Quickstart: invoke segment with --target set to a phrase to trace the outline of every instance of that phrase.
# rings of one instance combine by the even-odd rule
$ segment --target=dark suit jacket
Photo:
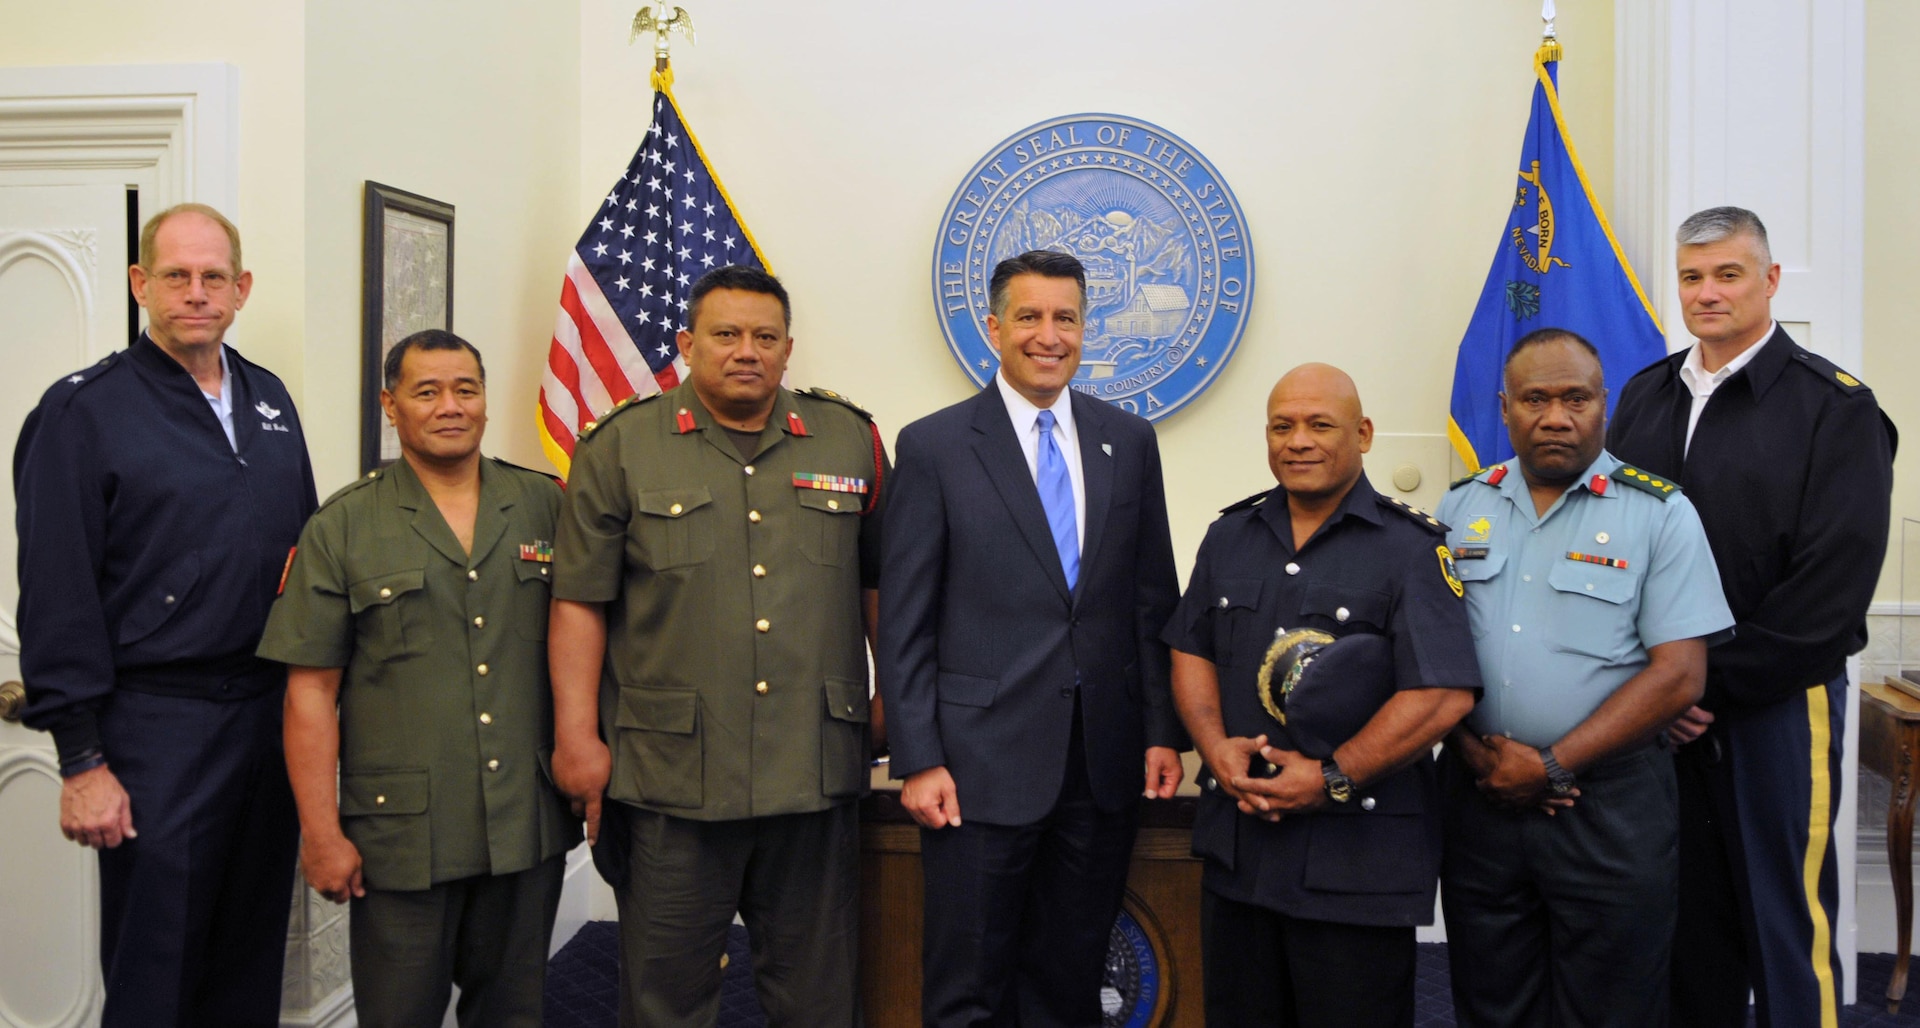
[[[1186,746],[1171,700],[1168,648],[1158,639],[1178,596],[1156,436],[1147,421],[1080,393],[1070,393],[1084,476],[1086,525],[1078,583],[1070,593],[1039,497],[998,388],[991,384],[974,397],[910,424],[900,434],[883,549],[878,675],[885,702],[894,778],[944,764],[954,778],[962,818],[1003,825],[1033,824],[1054,807],[1065,773],[1077,678],[1089,777],[1097,804],[1112,811],[1134,802],[1142,790],[1144,750],[1151,745]]]

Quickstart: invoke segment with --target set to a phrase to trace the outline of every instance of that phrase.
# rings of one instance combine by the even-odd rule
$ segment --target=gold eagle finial
[[[664,60],[669,56],[669,33],[677,28],[691,43],[695,41],[695,32],[690,16],[683,8],[675,6],[669,9],[663,4],[657,7],[653,6],[642,7],[633,18],[630,43],[637,41],[643,34],[652,33],[654,37],[654,50],[656,58]]]

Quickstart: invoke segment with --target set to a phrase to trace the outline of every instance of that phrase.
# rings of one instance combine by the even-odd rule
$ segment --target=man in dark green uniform
[[[555,778],[596,835],[627,849],[612,862],[621,919],[622,1025],[715,1024],[726,930],[737,910],[750,931],[758,994],[772,1025],[844,1026],[856,1023],[858,828],[855,802],[868,784],[869,698],[865,625],[874,619],[883,482],[890,471],[877,431],[865,412],[824,391],[791,392],[779,386],[792,345],[788,295],[771,275],[738,266],[718,269],[696,281],[679,344],[690,379],[662,396],[625,404],[586,428],[576,450],[555,542],[551,652],[556,721]]]
[[[458,1020],[462,1026],[538,1026],[549,940],[561,890],[565,855],[580,833],[542,763],[553,729],[546,649],[552,545],[561,492],[550,478],[479,454],[487,417],[484,369],[477,349],[453,334],[432,329],[402,339],[386,358],[382,405],[398,432],[403,459],[341,489],[308,522],[269,620],[259,655],[290,665],[284,743],[302,829],[302,868],[312,887],[334,902],[351,902],[352,979],[361,1026],[439,1024],[453,984],[459,984]]]

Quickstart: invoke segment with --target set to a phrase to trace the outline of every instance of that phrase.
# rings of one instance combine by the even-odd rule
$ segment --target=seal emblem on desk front
[[[996,146],[968,172],[942,216],[934,258],[933,289],[941,327],[954,356],[975,383],[984,386],[999,366],[986,329],[991,271],[999,261],[1031,249],[1071,253],[1086,267],[1088,308],[1081,365],[1071,387],[1150,419],[1164,418],[1199,396],[1220,375],[1240,340],[1254,289],[1252,248],[1240,207],[1223,179],[1208,160],[1174,134],[1139,119],[1103,114],[1080,114],[1048,120],[1022,130]]]

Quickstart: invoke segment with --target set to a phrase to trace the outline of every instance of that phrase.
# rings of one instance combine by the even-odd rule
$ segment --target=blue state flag
[[[1450,408],[1449,439],[1470,472],[1513,456],[1499,406],[1503,363],[1514,342],[1533,330],[1550,327],[1570,330],[1591,341],[1599,351],[1608,390],[1608,415],[1626,379],[1666,353],[1663,332],[1588,183],[1567,130],[1556,89],[1559,44],[1548,39],[1536,53],[1533,103],[1520,157],[1512,207],[1475,311],[1458,349]]]

